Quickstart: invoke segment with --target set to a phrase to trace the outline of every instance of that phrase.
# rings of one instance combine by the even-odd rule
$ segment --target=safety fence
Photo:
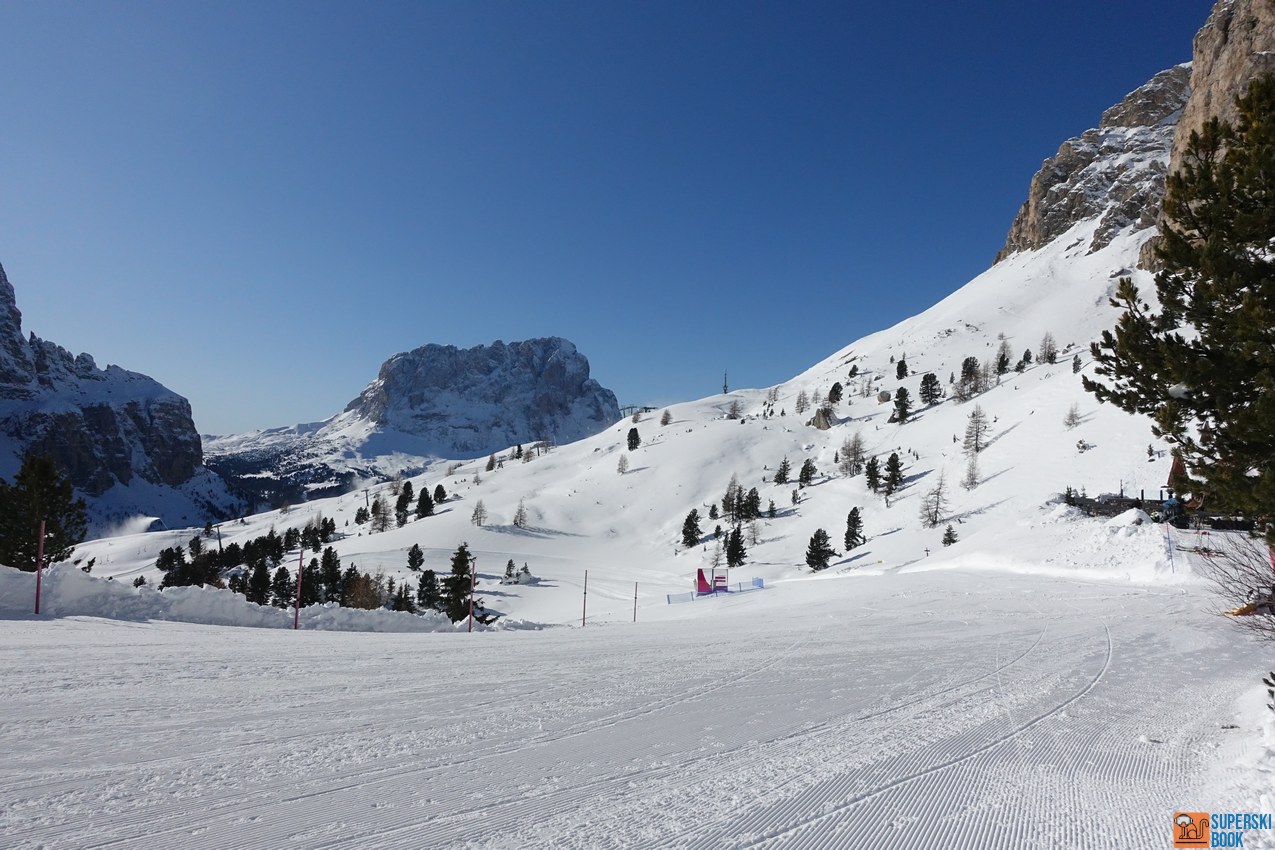
[[[667,604],[678,604],[725,595],[743,593],[764,589],[763,579],[754,577],[749,583],[741,582],[729,585],[723,585],[710,592],[702,593],[692,592],[666,595]]]

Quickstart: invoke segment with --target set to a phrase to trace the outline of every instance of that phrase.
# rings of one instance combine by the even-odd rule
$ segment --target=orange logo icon
[[[1195,848],[1210,847],[1209,825],[1210,821],[1209,814],[1200,812],[1178,812],[1173,815],[1173,848]]]

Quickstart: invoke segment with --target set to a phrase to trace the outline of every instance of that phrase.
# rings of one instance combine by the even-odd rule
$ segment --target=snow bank
[[[53,617],[87,616],[136,621],[163,620],[210,625],[269,628],[293,628],[292,611],[249,603],[240,595],[227,590],[203,587],[176,587],[161,591],[147,586],[136,588],[127,583],[96,578],[70,565],[58,565],[46,571],[42,584],[41,614]],[[344,608],[330,602],[302,609],[300,619],[301,628],[319,630],[381,632],[448,632],[458,628],[442,614],[415,615],[401,612]],[[34,602],[35,574],[0,566],[0,617],[31,614]]]
[[[1139,526],[1151,523],[1151,518],[1147,513],[1137,508],[1132,508],[1106,521],[1105,525],[1110,528],[1114,528],[1134,526]]]
[[[1143,511],[1133,509],[1109,520],[1091,519],[1072,507],[1057,505],[1021,522],[1016,529],[999,530],[987,535],[985,545],[978,535],[971,537],[964,552],[940,553],[937,559],[909,567],[905,571],[958,567],[991,569],[1065,577],[1127,581],[1139,583],[1170,584],[1197,580],[1187,559],[1168,544],[1165,525],[1153,523]]]

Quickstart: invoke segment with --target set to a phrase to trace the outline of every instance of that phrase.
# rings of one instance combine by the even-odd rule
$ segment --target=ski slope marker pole
[[[302,548],[299,553],[297,578],[296,582],[297,588],[296,603],[294,611],[294,630],[299,629],[299,612],[301,605],[301,592],[302,586],[303,564],[304,549]]]
[[[638,593],[638,583],[635,581],[634,607],[633,622],[636,623],[637,619]]]
[[[584,576],[584,580],[582,602],[582,628],[584,628],[587,614],[587,591],[588,571],[585,569]]]
[[[34,613],[38,615],[40,611],[41,585],[42,566],[45,532],[45,520],[40,520],[39,535],[37,549],[36,576],[36,589]]]

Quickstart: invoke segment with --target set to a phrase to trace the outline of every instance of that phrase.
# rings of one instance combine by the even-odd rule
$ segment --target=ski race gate
[[[696,588],[693,592],[666,595],[668,605],[689,602],[706,597],[712,598],[720,594],[741,593],[764,589],[763,579],[754,577],[749,583],[739,582],[730,585],[727,571],[719,569],[697,569]]]

